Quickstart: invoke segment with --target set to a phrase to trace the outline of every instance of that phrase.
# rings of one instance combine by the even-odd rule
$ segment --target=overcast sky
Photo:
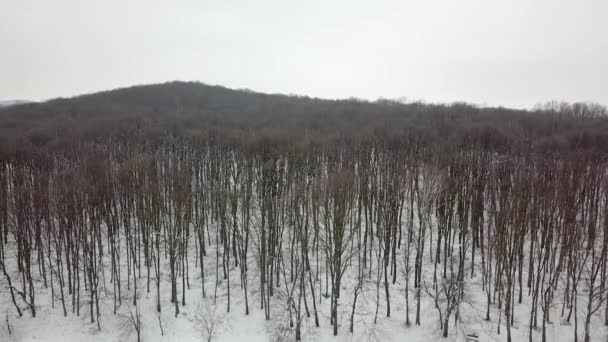
[[[593,101],[608,104],[608,0],[477,0],[325,1],[135,0],[0,0],[0,99],[19,99],[42,100],[132,85],[177,80],[191,80],[268,92],[292,93],[329,98],[359,97],[373,100],[382,97],[440,102],[465,101],[479,104],[527,107],[546,100]]]

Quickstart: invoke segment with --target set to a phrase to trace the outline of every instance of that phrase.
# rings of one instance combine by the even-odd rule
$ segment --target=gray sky
[[[482,0],[320,1],[142,0],[0,0],[0,99],[18,98],[36,100],[67,96],[130,85],[177,80],[191,80],[268,92],[293,93],[330,98],[357,97],[373,99],[380,97],[440,102],[465,101],[479,104],[528,107],[545,100],[592,101],[608,104],[608,0]]]

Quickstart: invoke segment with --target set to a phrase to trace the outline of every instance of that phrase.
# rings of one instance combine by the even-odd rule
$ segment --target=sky
[[[139,84],[156,83],[174,80],[194,81],[274,93],[296,94],[327,98],[357,97],[371,100],[386,98],[443,102],[464,101],[480,105],[525,108],[550,100],[608,102],[608,0],[483,0],[319,1],[259,0],[255,1],[209,0],[0,0],[0,99],[45,100]]]

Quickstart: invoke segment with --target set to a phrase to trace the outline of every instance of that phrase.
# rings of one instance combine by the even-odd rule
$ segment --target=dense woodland
[[[216,297],[227,290],[226,312],[231,310],[231,297],[245,298],[244,316],[257,309],[269,320],[276,319],[271,301],[282,301],[288,316],[283,325],[300,341],[302,320],[310,319],[318,329],[332,329],[334,335],[355,333],[360,294],[372,292],[375,308],[374,322],[394,315],[395,300],[405,301],[405,326],[436,323],[441,335],[448,337],[457,326],[473,279],[481,279],[485,319],[492,321],[501,337],[510,342],[515,307],[528,302],[525,328],[531,341],[546,341],[546,324],[559,321],[572,325],[572,339],[589,341],[592,328],[608,324],[608,116],[605,107],[593,104],[546,103],[531,111],[478,107],[462,103],[443,105],[386,101],[326,100],[297,96],[271,95],[193,83],[174,83],[134,87],[72,98],[0,109],[0,295],[10,297],[15,316],[32,315],[42,305],[51,305],[64,315],[84,315],[99,329],[105,329],[99,301],[112,301],[115,315],[122,305],[137,309],[142,291],[156,298],[156,310],[176,314],[195,296]],[[432,302],[437,322],[421,322],[421,301]],[[49,288],[52,303],[40,302],[36,293]],[[161,305],[163,293],[169,293],[171,305]],[[138,310],[131,316],[139,335]],[[198,280],[202,293],[188,290]],[[231,282],[240,284],[240,291],[231,293]],[[214,279],[215,287],[205,286],[205,279]],[[403,291],[403,298],[390,294]]]

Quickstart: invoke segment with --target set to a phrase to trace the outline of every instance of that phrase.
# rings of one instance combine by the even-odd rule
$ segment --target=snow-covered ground
[[[138,281],[139,303],[141,314],[141,341],[206,341],[209,334],[205,328],[213,324],[215,329],[212,340],[231,342],[295,341],[294,328],[289,328],[289,318],[285,298],[279,288],[272,299],[271,319],[266,321],[260,303],[258,271],[253,254],[249,259],[249,292],[250,314],[245,316],[244,294],[241,290],[239,268],[231,265],[230,276],[231,295],[230,312],[227,312],[227,283],[221,276],[215,299],[215,250],[210,246],[206,259],[206,299],[202,295],[200,274],[192,259],[190,266],[189,288],[186,292],[186,306],[180,306],[180,314],[176,318],[170,298],[169,267],[164,265],[161,293],[162,312],[157,314],[154,284],[150,284],[150,293],[146,292],[146,279],[144,273]],[[447,339],[442,337],[437,312],[432,301],[423,291],[421,309],[421,325],[414,325],[415,303],[413,281],[410,281],[410,326],[405,325],[405,280],[402,269],[398,271],[397,283],[390,286],[391,300],[391,318],[386,317],[385,297],[382,282],[380,288],[378,322],[374,324],[376,305],[376,275],[372,272],[371,279],[365,278],[363,290],[358,299],[353,334],[349,332],[349,321],[352,308],[352,292],[355,286],[354,272],[347,272],[343,283],[338,316],[340,328],[338,336],[334,337],[329,319],[330,299],[322,295],[318,304],[320,327],[315,327],[312,306],[309,301],[310,317],[304,316],[302,327],[302,340],[307,341],[466,341],[466,334],[477,334],[479,341],[507,341],[503,314],[500,336],[497,332],[498,308],[492,305],[491,321],[485,321],[486,299],[481,287],[480,271],[466,281],[465,296],[466,302],[461,305],[459,322],[456,329],[450,321],[450,334]],[[64,317],[60,302],[56,297],[53,309],[49,288],[45,289],[40,278],[36,284],[37,315],[34,319],[23,304],[24,314],[19,318],[11,302],[5,280],[0,276],[0,341],[138,341],[130,313],[137,313],[130,303],[132,291],[126,291],[126,281],[123,280],[123,301],[116,315],[113,314],[112,286],[106,281],[107,288],[100,291],[100,328],[90,322],[88,298],[84,292],[81,296],[80,316],[71,312],[71,297],[67,297],[68,316]],[[557,297],[553,304],[552,322],[547,325],[547,341],[574,341],[574,327],[560,321],[561,302]],[[527,290],[524,284],[523,303],[515,305],[515,317],[512,329],[513,341],[528,341],[529,313]],[[601,309],[592,322],[592,341],[608,341],[608,328],[603,325]],[[423,273],[427,282],[432,278],[432,263],[427,262]],[[18,289],[21,283],[14,268],[11,273]],[[579,340],[583,333],[581,313],[579,317]],[[533,334],[534,341],[541,341],[540,329]],[[16,253],[6,253],[9,266],[16,263],[9,259]],[[179,296],[181,300],[181,282],[178,282]],[[356,270],[355,260],[349,269]],[[194,246],[191,242],[190,247],[194,256]],[[290,251],[286,249],[284,253],[288,257]],[[12,242],[7,248],[15,248]],[[578,304],[581,311],[584,305]],[[581,293],[581,304],[584,298]]]

